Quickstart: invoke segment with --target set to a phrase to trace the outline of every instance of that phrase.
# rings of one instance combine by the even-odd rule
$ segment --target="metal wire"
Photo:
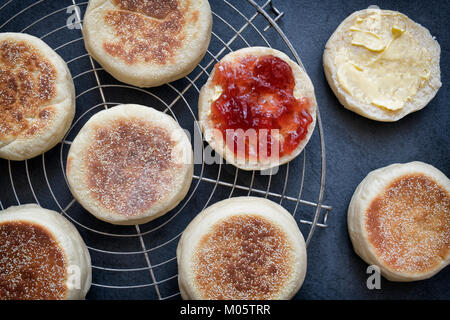
[[[41,157],[41,161],[45,184],[61,213],[77,226],[79,230],[90,232],[95,236],[103,236],[115,239],[138,238],[142,250],[120,251],[107,250],[88,244],[88,249],[92,252],[114,256],[118,258],[133,255],[145,255],[146,267],[121,268],[93,265],[94,272],[149,272],[151,282],[129,285],[117,285],[93,282],[92,286],[110,289],[130,289],[154,287],[157,297],[162,300],[174,298],[179,295],[177,284],[171,286],[172,292],[163,296],[160,286],[177,279],[176,273],[158,281],[154,269],[176,262],[175,251],[171,257],[153,265],[149,254],[160,249],[165,249],[179,240],[181,232],[163,242],[147,247],[143,238],[171,224],[193,198],[202,182],[212,185],[212,191],[203,206],[204,209],[211,204],[218,188],[223,187],[231,189],[227,197],[233,197],[237,190],[245,191],[248,195],[255,194],[265,197],[279,198],[280,206],[285,200],[295,204],[292,214],[296,216],[300,205],[310,206],[316,209],[312,220],[298,219],[299,224],[311,225],[306,239],[307,246],[317,227],[327,227],[328,214],[332,208],[322,203],[325,189],[325,148],[320,115],[317,111],[317,126],[319,134],[321,159],[320,174],[320,185],[316,202],[301,199],[304,184],[306,168],[306,150],[298,158],[302,161],[299,190],[295,197],[286,195],[289,179],[290,164],[285,165],[286,170],[282,184],[283,188],[281,193],[271,191],[272,175],[268,176],[267,187],[259,189],[255,187],[255,172],[252,172],[249,186],[238,184],[240,170],[235,168],[233,183],[222,180],[223,167],[222,163],[218,164],[217,176],[213,178],[205,176],[205,164],[203,160],[198,174],[194,175],[194,182],[190,192],[184,201],[179,207],[168,214],[169,218],[149,230],[141,231],[140,226],[135,226],[134,232],[123,232],[119,233],[107,232],[90,227],[73,218],[70,212],[76,203],[75,198],[64,205],[57,198],[51,184],[52,178],[47,173],[45,153]],[[164,112],[169,112],[177,122],[177,111],[173,110],[179,101],[187,108],[194,121],[198,120],[186,96],[187,92],[193,88],[198,96],[201,85],[198,81],[205,76],[209,76],[208,70],[228,51],[232,51],[232,45],[238,39],[248,46],[252,46],[242,34],[249,28],[259,36],[267,47],[272,46],[263,33],[273,27],[277,36],[281,38],[298,64],[303,67],[299,56],[277,23],[284,15],[275,5],[272,0],[267,0],[261,5],[253,0],[247,0],[250,5],[254,7],[255,13],[249,18],[235,5],[226,0],[222,0],[230,11],[244,20],[244,24],[238,29],[213,10],[214,26],[212,34],[213,39],[219,41],[222,46],[215,55],[209,49],[206,56],[211,58],[206,64],[197,66],[200,71],[184,78],[188,84],[181,90],[172,84],[166,84],[165,88],[170,92],[175,93],[175,97],[170,103],[151,91],[122,84],[102,84],[98,72],[104,72],[103,68],[96,67],[95,62],[85,51],[67,61],[69,66],[78,64],[83,58],[88,58],[91,68],[73,76],[74,81],[93,74],[97,84],[76,95],[77,101],[97,90],[102,101],[86,109],[84,113],[77,117],[59,146],[59,163],[66,189],[68,189],[64,167],[66,151],[71,142],[68,138],[79,124],[93,112],[97,112],[121,103],[106,100],[105,89],[116,88],[139,92],[159,102],[164,108]],[[34,7],[51,0],[39,0],[20,10],[0,25],[0,32],[6,26]],[[67,7],[63,7],[33,21],[21,30],[26,32],[36,25],[66,11]],[[27,182],[35,202],[40,204],[37,193],[33,185],[29,161],[24,161]],[[7,161],[9,181],[16,203],[21,204],[14,180],[11,161]],[[65,23],[41,36],[43,40],[65,29],[69,26]],[[78,37],[52,49],[58,51],[68,46],[82,42],[84,38]],[[216,29],[223,25],[232,36],[228,41],[222,39]],[[263,17],[268,25],[261,31],[255,22],[258,17]],[[78,2],[71,0],[73,5],[82,8],[86,8],[87,2]],[[0,7],[0,12],[9,6],[14,0],[9,0]],[[197,121],[194,130],[201,136],[203,135]],[[324,209],[323,221],[318,223]],[[78,23],[83,22],[77,12]],[[5,207],[0,198],[0,209]]]

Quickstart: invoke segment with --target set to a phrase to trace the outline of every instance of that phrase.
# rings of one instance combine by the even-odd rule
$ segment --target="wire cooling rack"
[[[206,81],[215,63],[230,51],[249,46],[267,46],[282,50],[303,66],[297,53],[277,23],[283,16],[272,0],[262,3],[255,0],[210,0],[213,13],[213,28],[211,44],[205,57],[194,71],[183,79],[156,88],[142,89],[120,83],[103,70],[86,52],[81,32],[83,16],[87,6],[87,1],[69,0],[2,0],[0,4],[0,32],[24,32],[37,36],[49,44],[67,62],[75,83],[77,110],[73,124],[61,143],[43,155],[27,161],[19,162],[0,160],[0,205],[2,209],[14,205],[28,203],[37,203],[44,207],[59,211],[75,225],[88,246],[92,258],[93,282],[87,298],[100,299],[121,298],[144,299],[180,299],[177,281],[176,247],[182,232],[195,215],[208,206],[225,198],[248,195],[266,197],[282,205],[291,212],[298,223],[308,245],[317,227],[326,229],[328,214],[332,208],[322,203],[325,189],[325,148],[320,114],[318,113],[316,130],[308,145],[299,157],[282,167],[274,175],[262,175],[257,172],[246,172],[227,164],[219,163],[211,164],[205,163],[203,153],[195,166],[193,183],[185,199],[173,210],[159,219],[143,225],[129,226],[114,226],[95,219],[78,204],[69,191],[64,171],[68,150],[72,141],[85,122],[95,113],[121,103],[136,103],[151,106],[172,116],[196,139],[202,139],[202,134],[197,121],[197,103],[199,90]],[[207,146],[205,142],[201,142],[201,146]]]

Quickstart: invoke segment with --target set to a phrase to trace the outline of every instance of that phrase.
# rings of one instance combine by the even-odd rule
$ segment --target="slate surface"
[[[422,161],[432,164],[449,176],[450,170],[448,88],[450,39],[447,20],[450,15],[450,3],[446,1],[383,1],[376,4],[382,8],[400,11],[429,29],[441,45],[441,69],[443,86],[430,104],[423,110],[408,116],[396,123],[380,123],[363,118],[341,107],[325,80],[321,59],[325,43],[341,21],[354,11],[365,8],[374,3],[366,1],[312,1],[274,0],[275,5],[286,14],[278,23],[299,54],[314,84],[322,118],[326,150],[327,173],[324,204],[334,206],[328,221],[329,228],[317,228],[308,249],[308,270],[305,282],[295,299],[450,299],[450,269],[444,270],[431,279],[413,283],[392,283],[382,279],[380,290],[368,290],[366,286],[366,265],[352,250],[346,227],[346,210],[352,194],[358,184],[371,170],[397,162]],[[65,213],[75,223],[90,249],[93,263],[93,284],[87,299],[146,299],[167,298],[179,299],[174,254],[179,235],[190,220],[205,206],[230,196],[248,195],[248,190],[219,185],[204,180],[194,179],[189,195],[173,212],[151,223],[140,226],[143,244],[136,235],[136,227],[116,227],[98,221],[85,212],[72,198],[65,183],[63,172],[68,145],[60,144],[43,156],[24,162],[11,162],[0,160],[0,199],[2,207],[30,202],[38,202],[43,206]],[[77,90],[77,121],[66,138],[71,141],[85,121],[103,107],[96,81],[82,42],[80,30],[64,28],[73,11],[67,8],[73,1],[31,0],[1,0],[0,5],[0,32],[26,32],[41,37],[68,62]],[[109,107],[117,103],[133,102],[144,104],[163,110],[189,83],[185,78],[170,85],[145,91],[128,88],[118,87],[119,83],[102,70],[97,71]],[[210,50],[215,55],[224,44],[217,37],[227,41],[245,24],[246,19],[220,0],[211,0],[215,25]],[[286,196],[297,198],[302,173],[303,155],[290,164],[289,173],[284,165],[271,180],[256,174],[251,188],[281,194],[287,177]],[[320,145],[317,129],[306,149],[305,181],[301,199],[317,201],[320,175]],[[261,17],[257,17],[229,47],[234,50],[247,45],[271,45],[286,52],[290,52],[277,33],[272,29],[262,35],[256,32],[268,23]],[[197,130],[194,122],[198,90],[206,79],[202,75],[179,101],[174,104],[169,113],[194,135]],[[233,184],[236,172],[232,166],[195,165],[195,175],[214,181],[218,178],[227,183]],[[256,10],[245,1],[234,0],[229,3],[240,9],[248,19]],[[312,207],[301,205],[297,209],[296,219],[310,219],[314,212]],[[252,179],[251,173],[239,171],[236,181],[239,186],[249,187]],[[294,213],[296,201],[283,199],[283,206]],[[153,267],[153,276],[149,271],[142,244]],[[77,1],[82,16],[86,8],[86,2]],[[309,231],[309,225],[299,224],[305,237]],[[203,67],[212,58],[209,54],[202,63]],[[273,195],[269,199],[280,202],[280,197]],[[265,194],[252,191],[251,195],[260,196]],[[154,278],[159,285],[152,285]],[[202,70],[196,69],[193,76]]]
[[[417,160],[432,164],[449,176],[450,172],[450,140],[449,136],[450,122],[449,102],[450,94],[448,83],[450,68],[450,42],[448,23],[450,15],[450,2],[444,1],[359,1],[278,1],[280,9],[287,12],[280,25],[297,50],[315,86],[316,95],[323,120],[327,159],[327,186],[325,202],[334,205],[333,213],[330,219],[330,229],[316,234],[309,249],[309,272],[299,297],[313,299],[450,299],[450,268],[446,269],[431,279],[413,283],[394,283],[381,279],[381,290],[367,290],[366,285],[366,265],[353,251],[348,236],[346,221],[347,207],[355,188],[369,171],[394,163],[402,163]],[[380,123],[366,119],[342,107],[327,84],[323,71],[321,58],[325,44],[340,22],[353,12],[374,4],[381,8],[399,11],[429,29],[431,34],[436,37],[441,47],[441,75],[443,86],[427,107],[395,123]]]

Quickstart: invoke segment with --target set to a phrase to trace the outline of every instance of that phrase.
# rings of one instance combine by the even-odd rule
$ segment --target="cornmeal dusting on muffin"
[[[159,19],[163,19],[172,12],[177,9],[178,5],[178,0],[112,0],[113,4],[123,10],[141,13],[153,18]]]
[[[111,126],[97,127],[95,135],[95,142],[89,147],[86,158],[87,162],[87,181],[92,196],[100,202],[102,206],[119,214],[127,216],[136,215],[147,209],[154,203],[162,199],[176,187],[177,180],[175,177],[181,166],[175,163],[172,157],[172,152],[174,144],[167,130],[153,126],[141,120],[134,119],[130,120],[117,120]]]
[[[450,250],[450,196],[448,192],[431,178],[420,174],[402,176],[389,185],[382,194],[372,202],[366,213],[366,226],[370,241],[381,259],[392,268],[399,271],[408,273],[423,272],[431,269],[448,257]]]
[[[176,0],[161,1],[159,0],[146,0],[142,1],[130,0],[114,0],[113,2],[119,10],[110,10],[106,12],[104,19],[107,25],[112,27],[116,40],[103,43],[103,47],[107,53],[115,57],[121,58],[125,63],[130,64],[145,62],[151,62],[159,64],[165,64],[173,60],[177,50],[182,47],[185,36],[184,27],[188,10],[191,5],[188,0],[182,7]]]
[[[51,234],[41,226],[26,222],[17,221],[17,222],[0,223],[0,300],[24,300],[47,299],[64,299],[67,288],[65,283],[66,277],[67,264],[65,254]]]
[[[291,276],[292,248],[283,231],[276,225],[257,215],[241,215],[227,218],[214,225],[212,231],[202,238],[196,251],[194,259],[195,285],[206,299],[270,299],[275,297]]]
[[[56,79],[56,71],[51,62],[40,54],[37,49],[23,41],[4,40],[0,42],[0,106],[2,110],[0,113],[0,143],[8,143],[22,136],[32,135],[48,125],[52,119],[53,107],[48,105],[51,100],[55,97],[56,93],[55,81]],[[49,112],[46,117],[41,117],[40,114],[45,108]]]

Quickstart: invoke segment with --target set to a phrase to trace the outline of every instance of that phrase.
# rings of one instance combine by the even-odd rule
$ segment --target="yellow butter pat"
[[[385,16],[377,11],[365,17],[359,17],[348,30],[352,46],[348,47],[344,46],[339,50],[335,58],[336,63],[339,67],[337,71],[337,79],[343,89],[352,96],[374,106],[388,110],[394,111],[402,109],[406,103],[414,97],[425,81],[429,79],[431,72],[431,58],[429,53],[406,28],[406,16],[400,14]]]

